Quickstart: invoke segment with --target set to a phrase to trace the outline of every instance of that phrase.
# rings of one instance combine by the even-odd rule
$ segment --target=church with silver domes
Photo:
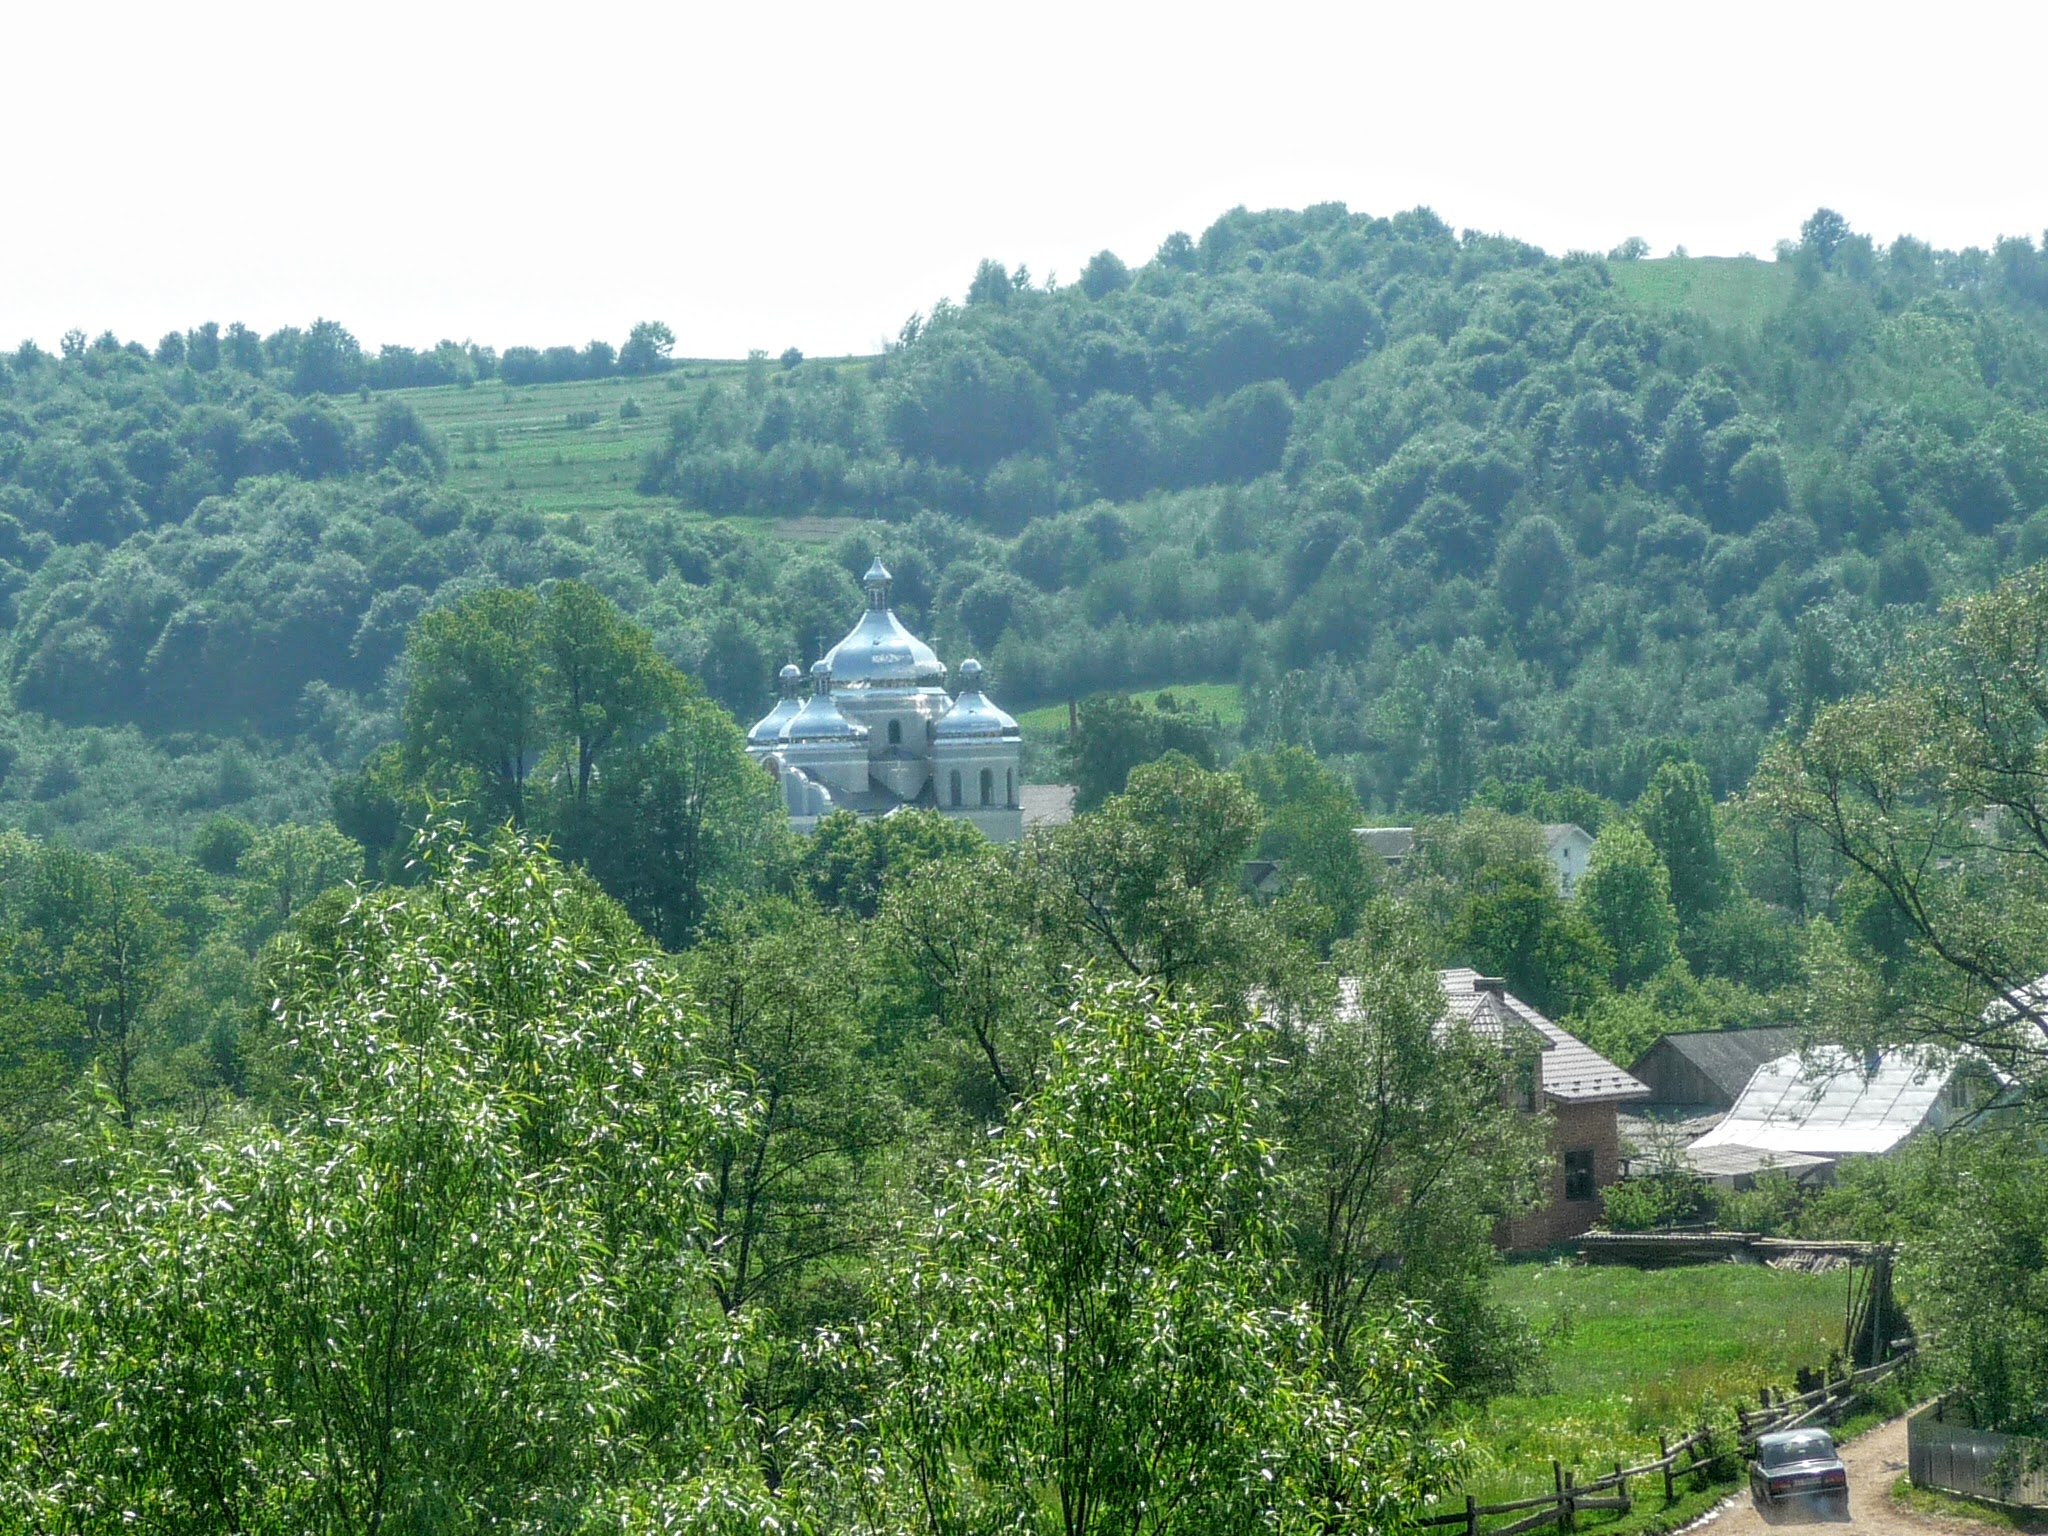
[[[794,831],[807,832],[835,809],[876,817],[906,807],[932,809],[972,823],[993,841],[1013,841],[1022,836],[1020,731],[1016,722],[983,694],[978,661],[962,661],[958,695],[945,691],[946,668],[929,646],[908,631],[890,607],[891,574],[877,558],[864,578],[868,608],[851,631],[811,668],[809,697],[800,697],[801,671],[793,664],[780,669],[782,698],[747,734],[747,751],[778,780]]]

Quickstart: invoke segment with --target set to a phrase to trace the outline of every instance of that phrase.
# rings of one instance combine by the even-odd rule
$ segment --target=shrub
[[[1703,1181],[1687,1171],[1671,1169],[1617,1183],[1603,1193],[1603,1213],[1607,1226],[1619,1232],[1645,1231],[1687,1220],[1708,1207],[1709,1193]]]

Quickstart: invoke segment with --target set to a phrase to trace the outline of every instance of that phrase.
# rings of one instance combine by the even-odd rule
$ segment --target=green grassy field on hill
[[[404,400],[446,444],[450,485],[476,495],[502,492],[547,515],[600,514],[622,507],[677,505],[671,498],[643,496],[637,487],[645,454],[665,438],[671,416],[714,381],[741,388],[748,365],[742,360],[687,360],[666,374],[508,387],[496,378],[470,387],[448,386],[392,391],[390,397]],[[850,520],[808,517],[773,521],[776,531],[793,538],[831,538],[851,524]],[[383,395],[340,401],[361,428],[368,426]]]
[[[1673,257],[1650,260],[1610,262],[1608,268],[1616,288],[1647,309],[1693,311],[1712,324],[1726,328],[1759,328],[1783,309],[1795,281],[1791,265],[1743,257]]]
[[[1150,700],[1162,692],[1170,693],[1184,703],[1190,703],[1202,713],[1213,715],[1227,731],[1235,732],[1242,724],[1244,716],[1242,694],[1238,685],[1231,683],[1197,683],[1193,684],[1171,684],[1161,689],[1148,688],[1134,691],[1136,696]],[[1069,727],[1068,705],[1062,701],[1026,711],[1017,716],[1020,727],[1027,739],[1050,743],[1065,740]]]

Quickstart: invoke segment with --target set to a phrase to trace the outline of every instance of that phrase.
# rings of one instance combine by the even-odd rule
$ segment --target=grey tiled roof
[[[1405,859],[1413,850],[1415,840],[1413,827],[1358,827],[1353,831],[1371,851],[1383,859],[1394,861]]]
[[[1468,968],[1453,968],[1439,972],[1452,1018],[1466,1021],[1481,1032],[1498,1033],[1509,1019],[1533,1029],[1549,1042],[1541,1057],[1542,1088],[1546,1095],[1562,1102],[1596,1102],[1648,1098],[1649,1088],[1512,994],[1502,994],[1499,1000],[1474,988],[1480,973]]]
[[[1477,991],[1474,985],[1481,974],[1469,968],[1454,968],[1438,972],[1447,1003],[1446,1023],[1461,1023],[1482,1039],[1503,1043],[1511,1027],[1531,1030],[1544,1042],[1540,1059],[1542,1091],[1551,1099],[1572,1103],[1635,1100],[1650,1097],[1649,1088],[1512,994]],[[1343,976],[1338,982],[1340,1014],[1356,1010],[1357,979]]]

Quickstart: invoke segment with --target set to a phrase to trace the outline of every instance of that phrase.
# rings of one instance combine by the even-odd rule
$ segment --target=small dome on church
[[[813,692],[783,728],[780,739],[785,745],[806,742],[859,741],[867,738],[868,730],[847,720],[831,699],[833,676],[829,664],[823,659],[812,666]]]
[[[907,630],[888,605],[893,577],[877,557],[862,580],[868,595],[868,607],[852,630],[825,655],[835,684],[844,687],[917,687],[942,683],[946,670],[930,647]]]
[[[981,667],[977,660],[968,659],[960,667],[961,692],[949,710],[934,725],[934,735],[936,740],[997,739],[1017,740],[1020,734],[1017,721],[990,701],[981,690]]]
[[[780,739],[784,726],[801,711],[802,703],[798,696],[802,673],[795,664],[787,664],[780,669],[779,678],[781,696],[773,708],[748,731],[747,740],[750,745],[761,745]]]

